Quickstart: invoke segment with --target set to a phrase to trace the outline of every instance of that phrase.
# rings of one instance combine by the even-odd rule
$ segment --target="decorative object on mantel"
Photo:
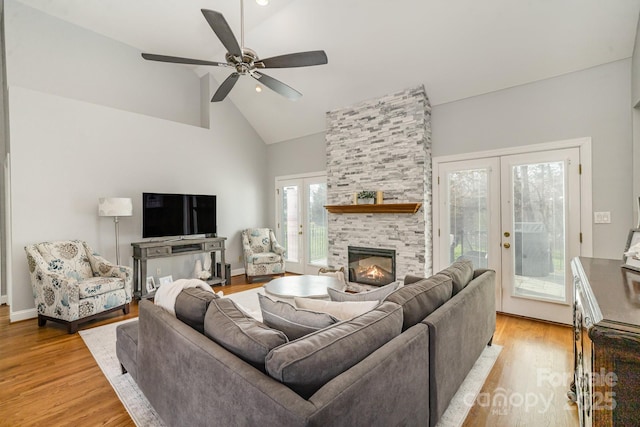
[[[623,267],[634,270],[640,271],[640,228],[636,228],[630,230],[626,244],[624,253],[623,258]]]
[[[132,216],[132,198],[99,198],[98,212],[99,216],[114,217],[116,244],[116,265],[120,265],[119,244],[119,217],[128,216]]]
[[[376,204],[383,204],[384,202],[383,191],[378,190],[376,193]]]
[[[360,191],[357,196],[358,200],[358,204],[362,205],[365,204],[374,204],[375,200],[375,192],[371,191]]]
[[[331,213],[343,214],[346,213],[394,213],[399,214],[403,213],[410,214],[414,214],[419,210],[423,203],[398,203],[395,204],[352,205],[326,205],[324,206],[327,211]]]

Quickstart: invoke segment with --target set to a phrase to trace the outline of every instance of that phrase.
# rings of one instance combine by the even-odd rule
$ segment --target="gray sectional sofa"
[[[390,295],[375,309],[351,320],[340,322],[289,342],[281,332],[269,328],[235,310],[234,303],[193,293],[181,295],[176,303],[176,317],[148,301],[140,301],[138,321],[121,325],[117,331],[117,354],[124,370],[129,371],[143,392],[167,425],[174,426],[276,426],[434,426],[485,346],[490,345],[495,328],[495,273],[490,270],[473,270],[470,261],[458,261],[447,269],[427,279],[411,276],[405,277],[405,285]]]

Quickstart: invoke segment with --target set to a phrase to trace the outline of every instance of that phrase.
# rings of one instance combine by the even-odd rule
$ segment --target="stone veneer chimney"
[[[406,274],[430,275],[432,267],[431,198],[431,107],[423,85],[377,99],[366,101],[351,107],[327,112],[327,205],[352,204],[353,194],[365,190],[383,190],[385,203],[400,203],[423,202],[422,208],[415,214],[328,214],[329,265],[335,268],[347,265],[347,246],[375,247],[396,250],[396,278],[401,281]]]

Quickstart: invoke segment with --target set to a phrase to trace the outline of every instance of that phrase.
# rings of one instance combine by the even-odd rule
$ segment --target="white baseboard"
[[[38,315],[36,308],[31,309],[23,310],[15,312],[10,312],[10,322],[12,323],[14,322],[36,318]]]
[[[243,275],[245,274],[245,270],[244,268],[241,268],[237,269],[231,270],[231,276]]]
[[[1,296],[0,297],[0,305],[7,304],[8,302],[8,297],[7,295],[3,295]]]

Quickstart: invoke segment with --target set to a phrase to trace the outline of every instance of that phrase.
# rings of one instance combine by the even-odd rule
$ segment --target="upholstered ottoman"
[[[124,373],[128,372],[137,383],[137,356],[138,334],[138,320],[135,320],[118,326],[116,330],[117,341],[116,344],[116,354],[121,366],[123,374]]]

